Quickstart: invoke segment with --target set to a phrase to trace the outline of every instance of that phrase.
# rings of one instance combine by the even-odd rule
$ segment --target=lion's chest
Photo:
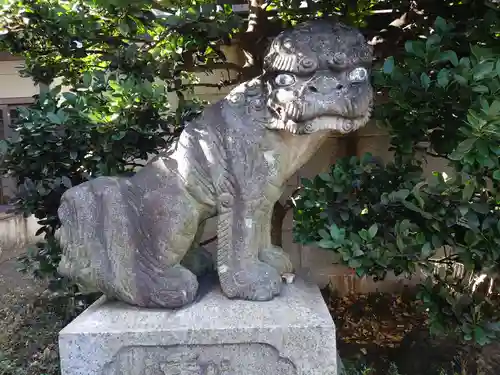
[[[284,183],[290,178],[306,163],[307,163],[322,145],[327,136],[326,132],[317,133],[309,135],[294,135],[284,131],[269,131],[267,143],[268,153],[264,153],[264,157],[268,159],[273,166],[273,171],[276,171],[276,176]]]

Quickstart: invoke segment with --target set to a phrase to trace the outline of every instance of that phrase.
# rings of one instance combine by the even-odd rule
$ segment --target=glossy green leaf
[[[318,242],[318,246],[325,249],[333,249],[335,246],[335,242],[331,240],[330,240],[323,239]]]
[[[72,187],[72,183],[70,179],[66,176],[62,176],[62,184],[67,188],[68,188]]]
[[[341,237],[341,232],[339,228],[336,224],[332,224],[330,227],[330,234],[332,239],[335,240],[335,241],[340,239]]]
[[[447,31],[448,27],[448,26],[445,19],[443,17],[439,16],[438,16],[434,22],[434,26],[435,28],[438,32],[442,32]]]
[[[441,69],[438,74],[437,76],[437,80],[438,86],[445,88],[449,83],[449,74],[450,74],[448,69]]]
[[[432,219],[432,214],[429,213],[424,211],[417,206],[411,202],[407,201],[404,201],[402,202],[404,206],[412,211],[416,212],[423,216],[424,218],[428,219]]]
[[[482,327],[476,326],[474,330],[474,338],[477,343],[481,346],[482,346],[489,342],[489,341],[483,328]]]
[[[356,257],[360,257],[365,255],[365,254],[360,248],[356,248],[353,253],[353,256]]]
[[[472,148],[474,145],[476,141],[477,140],[473,138],[469,138],[461,142],[449,157],[452,160],[459,160],[463,158],[465,154],[469,152]]]
[[[489,91],[488,87],[484,85],[477,85],[472,87],[472,90],[477,93],[488,93]]]
[[[361,261],[357,260],[359,259],[351,258],[348,262],[348,266],[355,269],[356,268],[361,267],[362,265]]]
[[[7,152],[9,148],[8,144],[6,140],[0,139],[0,158],[2,158]]]
[[[427,258],[430,256],[431,256],[432,251],[432,247],[431,243],[427,242],[423,245],[421,252],[422,252],[422,256],[423,258]]]
[[[483,79],[491,73],[492,73],[495,66],[493,62],[484,62],[474,67],[473,71],[474,79],[477,80],[481,80]]]
[[[439,61],[447,61],[451,62],[453,66],[458,66],[459,64],[459,62],[458,57],[455,51],[449,50],[448,51],[444,51],[439,54],[439,58],[438,56]]]
[[[440,43],[442,39],[442,37],[438,34],[433,34],[429,36],[426,41],[426,49],[428,53],[431,51],[435,50]]]
[[[54,113],[48,113],[47,115],[47,119],[53,123],[56,124],[61,125],[63,122],[61,118],[57,115]]]
[[[430,85],[431,81],[430,77],[425,73],[423,73],[425,72],[421,73],[420,80],[422,87],[425,87],[423,88],[428,89]]]
[[[63,92],[62,95],[66,101],[73,105],[77,103],[76,102],[77,98],[78,98],[76,94],[72,92]]]
[[[468,83],[468,79],[459,74],[454,74],[453,77],[456,82],[460,85],[462,86],[466,86]]]
[[[383,65],[383,72],[386,74],[392,74],[392,71],[393,73],[395,63],[394,62],[394,58],[392,57],[388,57],[385,61]]]
[[[325,230],[324,229],[320,229],[318,233],[323,239],[330,240],[331,238],[330,234]]]
[[[366,271],[363,267],[359,267],[357,268],[356,269],[356,275],[361,278],[366,275]]]
[[[368,230],[368,232],[370,236],[370,238],[374,238],[376,235],[378,231],[378,227],[377,223],[373,223]]]
[[[464,188],[462,195],[463,200],[466,201],[470,201],[471,198],[475,190],[475,187],[473,183],[467,183]]]
[[[322,173],[318,175],[320,179],[326,182],[332,181],[332,178],[330,174],[326,173]]]
[[[500,115],[500,100],[495,100],[490,106],[488,112],[488,116],[494,117]]]

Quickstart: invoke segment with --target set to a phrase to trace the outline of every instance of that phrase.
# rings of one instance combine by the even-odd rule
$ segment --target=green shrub
[[[499,272],[500,258],[500,57],[499,44],[473,44],[464,49],[464,33],[455,32],[453,25],[439,17],[435,22],[432,33],[424,40],[407,41],[403,56],[387,58],[381,68],[373,73],[376,89],[388,94],[388,100],[376,108],[375,116],[389,131],[394,160],[385,164],[368,155],[339,160],[329,172],[303,181],[300,196],[295,200],[294,221],[294,239],[301,243],[314,244],[337,253],[341,261],[354,269],[359,276],[369,275],[382,280],[389,270],[397,274],[414,275],[422,269],[429,277],[421,286],[420,296],[429,312],[431,331],[459,333],[463,339],[482,344],[488,343],[500,332],[498,294],[483,287],[477,289],[452,273],[458,264],[463,265],[466,275],[485,275],[495,281]],[[423,164],[429,156],[447,158],[450,175],[435,172],[428,178],[424,177]],[[489,13],[486,26],[496,33],[499,24],[495,14]],[[445,272],[435,272],[437,265]]]
[[[0,49],[24,56],[25,64],[22,74],[43,85],[51,85],[36,96],[34,104],[27,108],[19,108],[19,118],[15,126],[16,137],[1,143],[2,159],[0,173],[13,177],[19,183],[19,191],[13,202],[15,209],[27,215],[35,215],[41,227],[37,234],[45,238],[22,257],[22,269],[41,277],[50,277],[58,286],[62,280],[56,270],[61,252],[55,235],[60,224],[57,213],[61,195],[69,188],[101,175],[124,175],[132,173],[152,155],[169,147],[175,141],[185,122],[198,115],[204,103],[191,97],[193,77],[183,65],[190,44],[206,50],[212,42],[220,38],[218,34],[200,35],[198,28],[206,28],[205,21],[213,12],[206,15],[189,13],[168,17],[155,15],[150,5],[145,3],[124,4],[119,6],[104,2],[25,2],[9,1],[2,5],[0,16]],[[232,12],[221,12],[215,19],[226,19],[229,30],[236,20]],[[219,58],[214,50],[205,53],[205,64]],[[196,23],[193,33],[181,36],[180,31],[191,23]],[[227,33],[228,28],[220,27],[220,33]]]

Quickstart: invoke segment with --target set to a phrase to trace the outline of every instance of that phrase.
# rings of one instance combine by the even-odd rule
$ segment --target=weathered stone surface
[[[238,86],[224,99],[205,109],[203,113],[185,127],[174,150],[160,154],[133,176],[128,178],[100,177],[69,189],[63,196],[59,210],[63,251],[58,271],[90,289],[94,288],[113,298],[138,306],[176,308],[192,302],[196,297],[199,285],[195,274],[203,272],[185,267],[199,262],[182,262],[189,250],[197,249],[206,219],[218,217],[216,266],[222,289],[226,297],[262,301],[270,300],[280,293],[282,286],[280,274],[292,271],[290,260],[284,251],[272,245],[270,233],[272,209],[286,187],[286,182],[317,150],[332,132],[348,133],[364,126],[369,119],[373,97],[369,71],[372,59],[372,49],[358,30],[344,25],[323,20],[304,23],[277,36],[270,46],[264,61],[263,74]]]
[[[59,342],[61,359],[62,375],[281,375],[337,375],[337,360],[334,324],[317,286],[297,278],[296,283],[285,286],[281,295],[273,300],[263,303],[227,299],[221,292],[218,286],[199,301],[178,310],[148,309],[131,306],[121,302],[110,302],[103,299],[92,306],[61,331]]]

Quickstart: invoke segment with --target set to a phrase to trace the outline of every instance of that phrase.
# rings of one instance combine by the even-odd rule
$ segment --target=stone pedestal
[[[294,284],[286,285],[281,296],[269,302],[256,302],[226,299],[216,287],[194,304],[176,311],[143,309],[129,306],[120,302],[99,300],[60,332],[59,341],[62,375],[296,375],[337,375],[336,341],[334,324],[317,286],[296,278]]]

